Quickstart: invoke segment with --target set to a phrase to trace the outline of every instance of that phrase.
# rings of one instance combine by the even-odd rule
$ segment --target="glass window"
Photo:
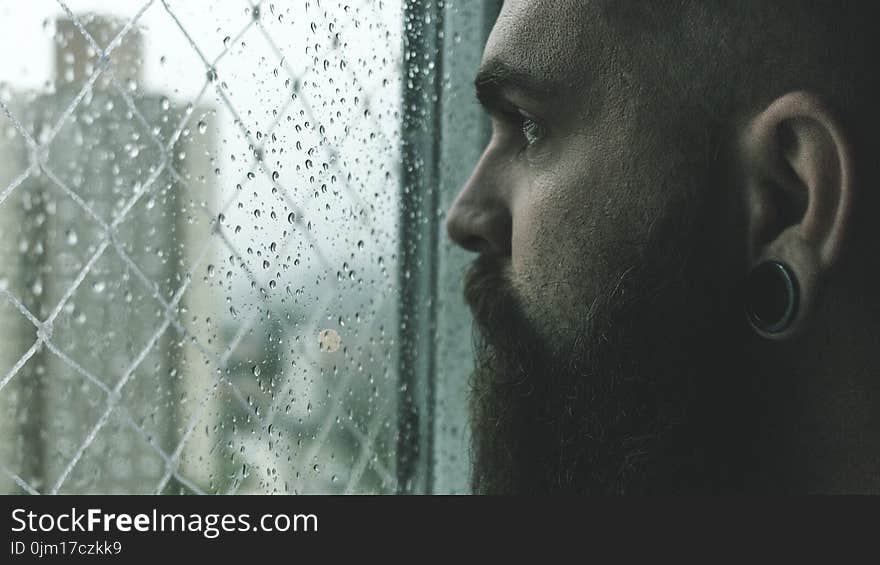
[[[0,48],[17,56],[0,58],[0,344],[0,493],[370,493],[466,491],[465,383],[468,320],[456,286],[463,258],[444,243],[442,215],[466,165],[476,160],[483,134],[472,106],[470,84],[491,15],[485,8],[416,1],[198,1],[38,0],[0,3]],[[442,103],[464,101],[442,117]]]

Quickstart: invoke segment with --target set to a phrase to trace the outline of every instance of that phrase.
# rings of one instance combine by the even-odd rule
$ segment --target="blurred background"
[[[0,12],[0,242],[0,493],[467,493],[466,383],[470,368],[470,321],[460,296],[461,272],[468,259],[446,242],[442,215],[485,143],[487,125],[474,104],[471,81],[499,2],[361,1],[5,0]]]

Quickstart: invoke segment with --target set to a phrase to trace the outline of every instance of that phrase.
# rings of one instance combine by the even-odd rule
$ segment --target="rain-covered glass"
[[[0,4],[0,200],[0,493],[381,493],[398,491],[398,310],[403,22],[402,0],[332,1],[33,0]]]
[[[489,127],[474,101],[472,82],[499,0],[0,0],[0,174],[0,493],[378,493],[467,492],[467,380],[472,367],[469,315],[461,297],[461,273],[470,257],[450,244],[443,228],[444,213],[482,151]]]

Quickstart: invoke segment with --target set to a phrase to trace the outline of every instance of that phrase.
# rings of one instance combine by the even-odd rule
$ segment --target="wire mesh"
[[[213,20],[211,4],[148,0],[123,17],[102,18],[57,0],[58,17],[44,24],[56,49],[56,81],[47,88],[15,92],[6,83],[0,93],[5,158],[0,162],[0,229],[4,243],[0,247],[0,316],[7,338],[0,351],[0,399],[4,421],[0,439],[0,489],[32,493],[92,493],[383,492],[395,490],[395,287],[401,46],[398,3],[246,2]],[[154,29],[161,24],[187,49],[156,56]],[[152,86],[135,68],[145,63],[154,64]],[[161,70],[174,58],[176,71]]]

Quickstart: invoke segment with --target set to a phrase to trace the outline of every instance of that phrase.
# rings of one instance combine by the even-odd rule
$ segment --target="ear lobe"
[[[852,208],[854,184],[854,165],[850,139],[837,117],[814,95],[804,92],[793,92],[778,98],[750,123],[746,136],[745,143],[749,206],[749,250],[753,261],[773,254],[773,250],[791,243],[779,239],[799,238],[818,262],[815,267],[823,271],[831,269],[841,256]]]
[[[850,138],[836,115],[815,95],[805,92],[792,92],[778,98],[748,124],[743,141],[747,207],[747,233],[750,270],[763,262],[776,261],[789,267],[800,289],[799,313],[793,318],[792,327],[774,338],[784,338],[800,330],[816,302],[822,282],[842,256],[845,249],[845,235],[849,228],[855,188],[855,167]]]

